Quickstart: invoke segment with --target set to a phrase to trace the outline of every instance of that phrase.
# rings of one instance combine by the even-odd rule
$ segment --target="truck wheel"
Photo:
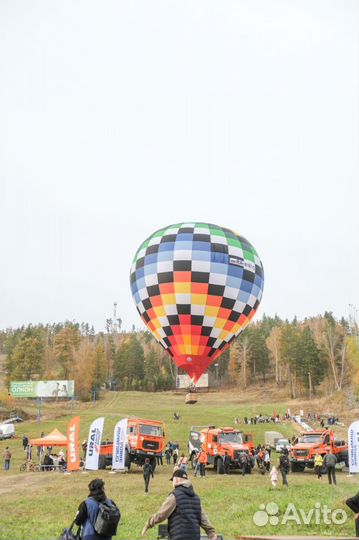
[[[222,459],[218,457],[216,465],[216,469],[218,474],[224,474],[224,464]]]
[[[130,455],[127,449],[125,449],[125,468],[129,471],[131,466]]]
[[[292,462],[291,465],[291,472],[304,472],[305,467],[306,466],[300,463]]]
[[[98,468],[102,470],[106,468],[106,456],[104,455],[100,455],[99,458],[98,464]]]

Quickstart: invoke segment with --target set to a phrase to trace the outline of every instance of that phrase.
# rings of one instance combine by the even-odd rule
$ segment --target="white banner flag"
[[[348,447],[349,469],[349,473],[359,473],[359,421],[354,421],[350,426],[348,430]]]
[[[104,421],[104,417],[100,417],[93,421],[90,427],[87,444],[87,448],[85,464],[85,469],[94,470],[98,470],[98,465],[100,449],[103,429]]]
[[[125,469],[125,447],[126,443],[127,423],[128,419],[126,418],[119,421],[114,428],[113,447],[112,469],[121,470]]]

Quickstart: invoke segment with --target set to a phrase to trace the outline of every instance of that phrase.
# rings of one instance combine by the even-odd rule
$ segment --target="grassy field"
[[[99,476],[105,479],[107,494],[117,502],[123,515],[116,539],[138,539],[145,521],[159,506],[164,498],[171,490],[171,467],[165,465],[157,468],[155,476],[150,485],[150,497],[144,496],[143,479],[140,469],[134,468],[127,474],[112,474],[108,471],[74,473],[68,476],[58,472],[42,473],[20,473],[19,468],[24,458],[21,441],[22,434],[37,438],[42,430],[48,433],[55,427],[66,433],[66,426],[71,415],[68,403],[44,404],[42,422],[30,421],[17,425],[17,438],[9,443],[0,441],[1,456],[7,444],[11,447],[13,457],[10,472],[0,471],[0,540],[56,539],[64,526],[70,523],[79,504],[87,495],[87,485],[91,479]],[[237,473],[226,476],[218,476],[209,469],[205,480],[192,478],[195,489],[202,499],[202,503],[217,531],[223,533],[227,540],[243,534],[254,535],[259,534],[284,535],[293,534],[339,536],[347,537],[353,533],[353,519],[349,510],[347,522],[341,524],[325,523],[321,517],[318,524],[313,516],[308,525],[291,520],[286,524],[281,523],[288,504],[294,503],[298,512],[301,508],[306,514],[318,504],[327,505],[331,509],[345,509],[345,499],[356,492],[358,479],[348,477],[347,472],[343,471],[337,474],[338,485],[330,487],[325,477],[319,482],[312,471],[289,475],[289,489],[280,486],[275,489],[271,487],[268,476],[262,477],[255,468],[252,475],[243,477]],[[114,426],[119,418],[127,416],[137,416],[162,420],[166,423],[168,439],[180,442],[180,449],[186,450],[189,427],[193,425],[233,425],[234,417],[250,416],[259,413],[272,415],[274,407],[279,413],[284,413],[289,405],[294,413],[304,404],[297,403],[286,403],[273,393],[248,397],[232,393],[201,394],[198,403],[192,406],[184,405],[184,396],[170,393],[154,394],[127,392],[123,393],[109,393],[100,401],[94,404],[76,405],[74,413],[81,415],[81,438],[86,439],[91,421],[98,416],[106,416],[104,436],[111,439]],[[253,521],[253,516],[260,508],[260,504],[277,503],[279,525],[258,526]],[[273,429],[273,425],[258,424],[249,427],[255,438],[256,444],[264,441],[264,431]],[[278,429],[286,436],[290,436],[296,432],[296,426],[289,422]],[[172,417],[175,410],[181,414],[181,421],[173,422]],[[146,538],[153,539],[157,537],[157,530],[150,530]],[[24,407],[27,412],[34,413],[34,406],[29,403]],[[344,427],[338,434],[345,437]]]

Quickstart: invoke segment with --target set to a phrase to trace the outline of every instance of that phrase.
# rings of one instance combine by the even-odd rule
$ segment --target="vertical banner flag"
[[[126,418],[119,421],[116,425],[114,429],[113,448],[112,469],[122,470],[125,469],[125,451],[126,439],[127,427],[128,419]]]
[[[350,426],[348,430],[348,447],[349,469],[349,473],[359,473],[359,421],[354,421]]]
[[[91,470],[98,470],[98,465],[100,449],[103,429],[104,421],[104,417],[101,417],[94,420],[90,426],[87,444],[87,448],[85,464],[85,468]]]
[[[79,438],[80,416],[74,416],[69,422],[67,430],[67,469],[70,471],[80,470]]]

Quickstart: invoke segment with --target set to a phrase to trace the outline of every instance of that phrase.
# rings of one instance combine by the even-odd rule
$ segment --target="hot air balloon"
[[[133,260],[130,276],[131,290],[138,312],[147,327],[172,358],[176,365],[188,373],[194,383],[246,327],[255,314],[262,297],[264,278],[262,263],[255,249],[244,237],[224,227],[205,223],[179,223],[160,229],[147,238],[138,249]]]

